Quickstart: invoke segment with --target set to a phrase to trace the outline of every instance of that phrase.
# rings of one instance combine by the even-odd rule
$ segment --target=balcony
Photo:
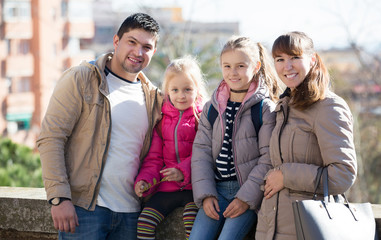
[[[30,92],[23,92],[21,93],[11,93],[7,95],[6,100],[7,104],[6,108],[7,110],[7,114],[16,113],[30,113],[34,112],[35,101],[34,100],[34,93]]]
[[[64,35],[67,37],[80,38],[84,38],[89,39],[93,38],[95,33],[95,29],[94,22],[92,21],[77,21],[75,22],[66,22],[64,28]]]
[[[66,69],[73,66],[79,65],[81,61],[90,61],[94,59],[95,59],[95,54],[93,51],[89,50],[82,50],[77,53],[73,54],[71,54],[64,59],[64,68]]]
[[[5,76],[8,77],[29,77],[33,75],[34,71],[34,62],[33,55],[29,53],[30,54],[22,55],[13,55],[7,56],[6,61],[6,67]]]
[[[4,33],[5,39],[31,39],[33,35],[33,32],[32,21],[18,21],[16,22],[5,22],[4,25]]]

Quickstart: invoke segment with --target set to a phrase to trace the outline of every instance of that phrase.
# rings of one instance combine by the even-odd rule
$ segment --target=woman
[[[258,217],[258,223],[256,235],[256,239],[296,239],[296,235],[292,207],[292,202],[296,200],[312,199],[318,167],[328,167],[330,194],[341,194],[348,190],[355,181],[357,168],[356,157],[353,139],[353,123],[350,109],[344,100],[329,90],[330,77],[321,59],[314,49],[312,40],[306,34],[299,32],[291,32],[277,38],[273,45],[272,52],[275,67],[279,77],[287,87],[286,91],[282,94],[276,108],[276,124],[270,142],[270,153],[273,169],[268,172],[265,178],[264,197]]]

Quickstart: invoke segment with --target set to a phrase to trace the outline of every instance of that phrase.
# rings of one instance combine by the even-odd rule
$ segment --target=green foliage
[[[360,121],[360,134],[361,144],[357,150],[360,152],[363,163],[364,173],[364,179],[365,179],[369,194],[369,201],[376,204],[381,204],[381,195],[379,190],[381,186],[381,160],[381,120],[376,116],[371,116],[366,114],[362,114]]]
[[[13,142],[7,138],[0,138],[0,186],[25,187],[43,187],[41,166],[40,159],[39,155],[33,152],[29,147],[22,145],[17,144]]]

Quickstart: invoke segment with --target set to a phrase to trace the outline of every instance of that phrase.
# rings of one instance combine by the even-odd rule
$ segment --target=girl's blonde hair
[[[176,59],[171,61],[172,62],[168,65],[164,74],[164,79],[162,85],[162,91],[167,98],[168,96],[168,87],[169,83],[173,78],[175,76],[180,73],[187,75],[193,82],[196,88],[197,93],[195,101],[195,105],[201,105],[205,102],[206,94],[205,81],[199,64],[196,58],[188,55],[181,58]],[[194,109],[196,112],[197,110],[195,107]]]
[[[250,38],[241,36],[232,36],[227,42],[224,46],[222,50],[220,56],[220,60],[223,53],[228,51],[238,49],[242,49],[249,57],[255,65],[259,62],[262,64],[258,72],[253,78],[255,81],[259,81],[259,78],[262,77],[266,86],[268,87],[270,94],[270,98],[275,102],[278,98],[279,93],[278,78],[266,49],[261,43],[257,43],[253,42]]]
[[[295,107],[302,110],[307,108],[317,101],[325,98],[325,93],[329,86],[330,80],[329,74],[319,55],[316,53],[312,39],[308,37],[305,33],[295,31],[279,36],[275,41],[272,48],[273,59],[283,53],[292,56],[300,56],[304,54],[311,56],[315,53],[316,59],[315,64],[311,68],[309,72],[306,76],[303,82],[292,91],[291,92],[291,104]]]

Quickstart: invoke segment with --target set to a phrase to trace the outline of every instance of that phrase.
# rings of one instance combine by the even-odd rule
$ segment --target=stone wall
[[[57,232],[54,228],[50,213],[50,206],[46,200],[46,195],[43,188],[22,188],[0,187],[0,239],[5,240],[44,240],[57,239]],[[185,239],[185,231],[182,222],[182,209],[178,208],[172,213],[157,227],[157,240],[178,240]],[[381,205],[372,205],[376,221],[378,236],[381,236]],[[254,239],[252,231],[246,239]]]

